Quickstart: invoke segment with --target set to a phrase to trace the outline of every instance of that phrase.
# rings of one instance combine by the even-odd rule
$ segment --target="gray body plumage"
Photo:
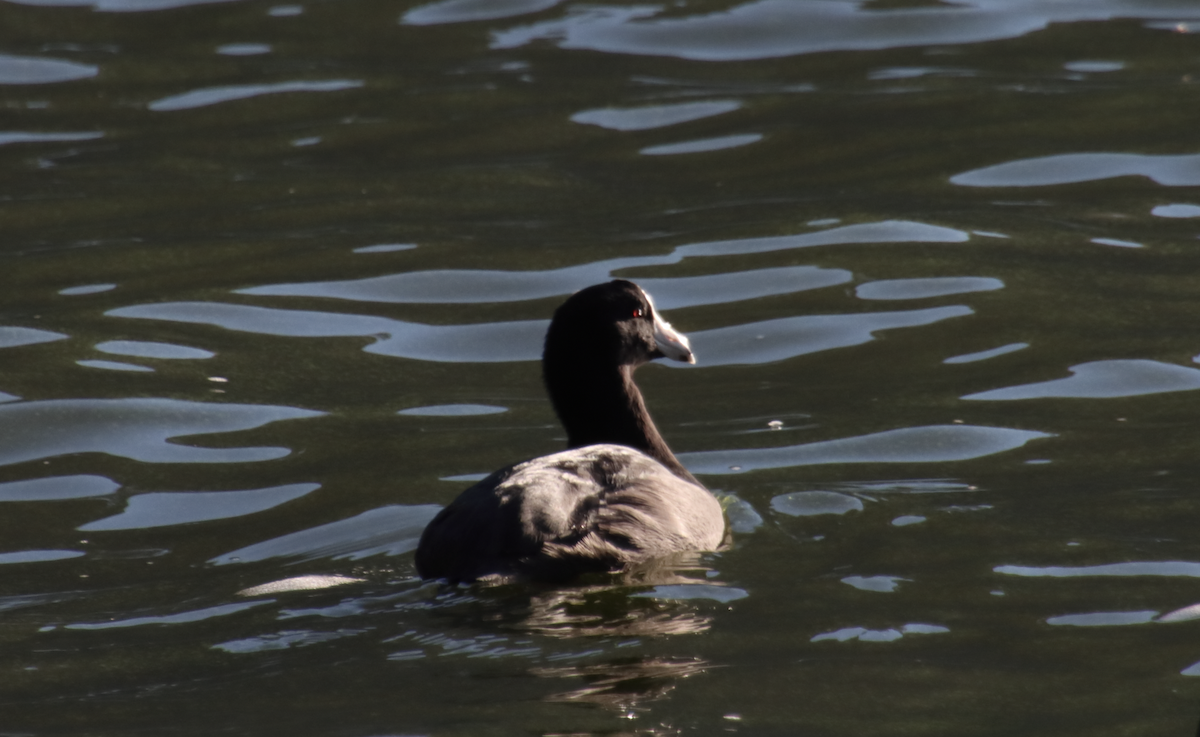
[[[709,491],[672,473],[662,464],[640,452],[623,446],[600,443],[533,459],[497,471],[464,492],[431,522],[422,536],[416,562],[423,576],[468,581],[491,577],[513,577],[546,580],[565,579],[586,571],[618,571],[654,558],[678,552],[715,550],[722,544],[725,523],[719,502]]]

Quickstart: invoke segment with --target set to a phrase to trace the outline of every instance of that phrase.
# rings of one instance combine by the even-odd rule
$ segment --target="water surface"
[[[1196,142],[1200,9],[1193,0],[933,3],[771,0],[596,4],[543,0],[267,4],[243,0],[26,0],[0,3],[0,363],[0,603],[6,659],[0,682],[4,730],[15,734],[596,735],[637,734],[1192,735],[1200,718],[1200,501],[1200,337],[1195,279],[1200,243],[1200,150]],[[638,280],[697,349],[697,366],[649,365],[637,375],[661,430],[683,460],[723,501],[733,534],[729,549],[563,587],[450,587],[417,579],[411,558],[424,525],[461,490],[497,467],[562,448],[564,435],[543,395],[537,361],[549,315],[575,289],[616,277]]]

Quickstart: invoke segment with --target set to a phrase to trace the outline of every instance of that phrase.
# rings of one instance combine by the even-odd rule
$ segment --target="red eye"
[[[633,310],[632,316],[635,318],[639,318],[643,317],[645,313],[642,309],[638,308]]]

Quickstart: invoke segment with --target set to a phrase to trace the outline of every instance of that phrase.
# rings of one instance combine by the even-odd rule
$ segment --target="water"
[[[1191,735],[1200,716],[1198,484],[1200,178],[1195,132],[1200,6],[1189,2],[971,0],[958,4],[776,0],[594,5],[538,0],[269,4],[172,0],[0,3],[0,484],[4,734],[488,735],[640,734]],[[638,377],[667,440],[728,507],[733,547],[622,579],[598,578],[570,587],[447,588],[415,579],[411,554],[424,523],[473,479],[510,462],[559,449],[563,436],[543,396],[536,361],[548,314],[571,290],[618,275],[638,280],[695,345],[698,366],[647,366]]]

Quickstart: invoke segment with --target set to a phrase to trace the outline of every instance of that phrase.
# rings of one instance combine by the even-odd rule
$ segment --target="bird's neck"
[[[674,455],[657,429],[645,405],[643,397],[633,380],[633,369],[627,365],[605,369],[594,369],[585,377],[575,376],[574,386],[583,390],[565,391],[548,377],[547,386],[554,407],[567,433],[569,449],[604,443],[618,444],[636,449],[657,460],[677,476],[693,483],[700,484]]]

